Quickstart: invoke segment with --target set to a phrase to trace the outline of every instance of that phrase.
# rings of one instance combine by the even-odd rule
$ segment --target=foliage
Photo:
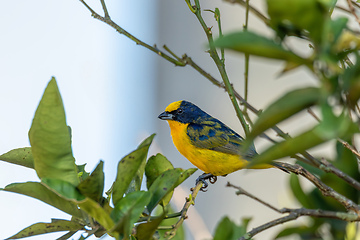
[[[243,148],[249,147],[255,138],[265,135],[273,144],[253,159],[250,166],[266,163],[285,157],[296,158],[296,164],[282,164],[291,172],[289,184],[295,198],[302,207],[298,209],[276,208],[238,187],[228,183],[237,190],[236,194],[244,194],[284,216],[247,231],[249,219],[245,219],[239,226],[226,217],[221,220],[214,234],[214,239],[251,239],[254,235],[271,227],[297,219],[302,216],[310,216],[312,220],[305,223],[296,222],[290,227],[286,226],[277,234],[277,238],[296,236],[301,239],[356,239],[356,227],[353,222],[360,222],[359,193],[360,189],[359,154],[354,145],[354,140],[359,131],[360,109],[358,105],[360,97],[360,57],[359,52],[360,40],[359,33],[350,22],[360,23],[355,7],[359,11],[360,5],[354,1],[347,1],[347,8],[341,7],[336,0],[266,0],[266,15],[252,6],[250,0],[225,0],[245,7],[246,12],[244,29],[227,35],[222,32],[220,9],[201,10],[200,0],[184,0],[205,32],[208,43],[208,54],[213,60],[221,77],[220,82],[186,55],[179,57],[166,46],[164,51],[140,40],[112,21],[104,1],[100,0],[104,12],[103,16],[94,11],[84,0],[80,0],[93,17],[107,24],[139,45],[144,47],[177,66],[190,66],[215,85],[226,90],[247,136]],[[102,236],[106,233],[118,239],[184,239],[182,230],[175,235],[176,230],[181,224],[201,185],[197,185],[180,213],[167,212],[173,189],[193,173],[194,169],[185,170],[174,168],[168,160],[160,154],[147,158],[148,149],[154,136],[150,136],[136,149],[119,162],[116,179],[107,197],[103,197],[103,165],[101,161],[92,173],[87,173],[82,166],[77,166],[71,151],[71,129],[66,125],[64,109],[54,78],[46,90],[36,113],[29,134],[31,148],[15,149],[1,156],[1,160],[34,169],[42,181],[10,184],[1,190],[27,195],[39,199],[73,216],[71,220],[54,220],[50,223],[37,223],[25,229],[11,238],[18,238],[56,230],[69,231],[63,238],[69,238],[77,231],[86,231],[88,235]],[[315,86],[308,86],[292,90],[281,96],[262,111],[258,110],[249,103],[246,96],[250,55],[285,63],[282,72],[290,74],[292,70],[301,68],[313,74],[317,81]],[[225,64],[225,49],[245,54],[245,97],[241,96],[233,87],[227,74]],[[276,125],[305,111],[318,122],[294,136],[285,133]],[[248,13],[254,14],[273,33],[270,37],[248,30]],[[331,143],[337,154],[331,159],[311,155],[307,150],[325,143]],[[219,31],[219,37],[214,39],[212,29],[201,16],[205,13],[213,14]],[[304,49],[288,46],[289,38],[309,44],[304,55]],[[299,176],[313,184],[313,188],[305,191]],[[272,139],[265,134],[271,129],[282,139]],[[248,114],[249,110],[258,115],[253,124]],[[139,189],[145,173],[147,190]],[[334,12],[345,11],[349,17],[337,17]],[[154,215],[154,209],[160,205],[164,211]],[[179,221],[172,218],[181,216]]]
[[[297,158],[299,164],[318,176],[315,181],[332,187],[327,191],[333,191],[346,199],[358,203],[359,197],[359,188],[353,184],[360,181],[358,163],[359,153],[353,151],[352,143],[355,136],[360,131],[358,123],[360,110],[358,104],[360,96],[358,87],[359,81],[358,73],[360,60],[358,52],[359,48],[359,37],[358,32],[351,29],[346,17],[332,17],[337,1],[303,0],[267,0],[268,25],[276,35],[271,38],[262,36],[247,30],[225,35],[215,41],[214,45],[220,48],[230,49],[242,53],[284,61],[285,65],[283,72],[288,72],[301,66],[312,72],[317,79],[317,87],[307,87],[294,90],[287,93],[272,103],[261,113],[254,123],[252,129],[247,138],[248,144],[256,137],[272,127],[285,139],[272,145],[253,160],[251,165],[270,162],[277,159],[289,156]],[[302,239],[322,239],[325,228],[327,236],[337,239],[345,239],[347,223],[343,218],[332,219],[324,217],[315,218],[308,224],[299,224],[282,230],[276,237],[283,237],[291,235],[297,235]],[[290,184],[293,194],[303,208],[324,211],[341,212],[350,209],[337,198],[329,198],[327,192],[319,188],[314,188],[307,192],[303,188],[297,175],[291,175]],[[319,121],[316,125],[291,138],[279,130],[276,125],[300,112],[307,111],[310,107],[316,109],[321,113],[318,117],[313,111],[309,111]],[[338,140],[333,145],[336,150],[336,155],[334,159],[320,160],[311,156],[306,151],[311,148],[332,140]],[[308,56],[300,56],[301,49],[291,49],[285,44],[289,38],[296,38],[302,41],[307,41],[311,52]],[[334,174],[334,169],[327,169],[333,164],[341,174]],[[350,2],[348,7],[352,7],[358,4]],[[359,211],[353,209],[359,217]],[[339,177],[346,181],[339,181]],[[353,183],[348,182],[349,178]]]
[[[142,142],[137,149],[133,151],[119,161],[116,180],[114,181],[112,189],[106,192],[107,196],[103,197],[104,189],[104,175],[103,168],[104,162],[100,161],[94,170],[90,173],[86,172],[83,165],[77,166],[71,150],[71,129],[67,125],[62,101],[55,78],[52,78],[45,91],[35,114],[29,134],[31,147],[21,148],[12,150],[0,156],[0,160],[34,169],[41,181],[36,182],[13,183],[0,190],[22,194],[35,198],[71,215],[71,220],[54,219],[49,223],[36,223],[22,230],[8,239],[17,239],[51,232],[68,231],[61,239],[68,239],[78,231],[85,231],[88,236],[94,235],[100,237],[107,234],[117,239],[139,239],[153,239],[153,235],[157,234],[157,228],[167,216],[166,208],[171,198],[173,190],[187,178],[197,170],[195,169],[184,170],[179,168],[174,168],[166,158],[160,154],[150,157],[149,165],[146,163],[149,147],[155,135],[153,134]],[[148,179],[148,190],[139,190],[145,172]],[[152,216],[153,210],[160,203],[163,210],[159,216]],[[152,234],[149,234],[149,228],[139,226],[150,226]],[[135,230],[136,224],[142,222]],[[168,168],[162,168],[165,164]]]

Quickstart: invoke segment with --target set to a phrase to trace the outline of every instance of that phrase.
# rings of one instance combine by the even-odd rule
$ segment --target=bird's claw
[[[202,182],[203,186],[199,189],[204,192],[208,191],[207,190],[208,184],[206,181],[207,180],[209,180],[210,183],[213,184],[217,181],[217,177],[209,173],[205,173],[201,175],[196,179],[196,185],[200,182]]]

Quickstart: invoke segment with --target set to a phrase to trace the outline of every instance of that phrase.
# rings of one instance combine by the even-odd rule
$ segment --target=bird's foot
[[[210,183],[213,184],[217,181],[217,177],[213,175],[210,173],[205,173],[201,175],[196,179],[196,185],[200,182],[204,183],[203,184],[203,185],[200,189],[201,191],[205,192],[208,190],[206,189],[208,186],[208,182],[207,184],[206,180],[209,180]]]

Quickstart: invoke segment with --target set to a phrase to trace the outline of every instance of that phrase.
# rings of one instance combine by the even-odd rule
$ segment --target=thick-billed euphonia
[[[192,103],[184,100],[171,103],[166,107],[165,111],[157,117],[168,121],[171,131],[173,142],[180,153],[188,159],[191,163],[204,172],[203,176],[196,181],[202,181],[207,187],[207,183],[203,180],[216,176],[223,176],[246,167],[249,162],[257,153],[253,144],[246,152],[242,152],[241,145],[244,140],[241,136],[217,119],[211,116]],[[288,171],[275,163],[269,164],[257,165],[256,168],[263,168],[278,167],[284,171]]]

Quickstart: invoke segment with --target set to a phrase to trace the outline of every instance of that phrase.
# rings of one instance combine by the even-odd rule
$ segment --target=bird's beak
[[[164,120],[173,120],[174,116],[174,115],[170,113],[165,111],[166,112],[161,113],[158,117],[159,119]]]

